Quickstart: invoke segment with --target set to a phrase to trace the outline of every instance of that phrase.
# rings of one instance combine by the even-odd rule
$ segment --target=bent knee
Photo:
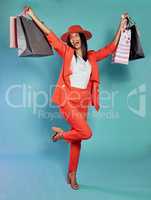
[[[92,130],[89,128],[85,130],[84,139],[90,139],[92,136]]]

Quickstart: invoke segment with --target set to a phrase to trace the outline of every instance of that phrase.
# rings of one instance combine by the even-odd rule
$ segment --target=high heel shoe
[[[52,127],[52,130],[56,132],[54,133],[56,134],[52,135],[51,140],[52,138],[53,142],[55,142],[60,139],[63,139],[63,133],[62,135],[63,129],[56,127]]]
[[[75,172],[69,172],[67,175],[67,183],[70,184],[71,188],[76,190],[80,188],[79,184],[76,182],[75,173]]]

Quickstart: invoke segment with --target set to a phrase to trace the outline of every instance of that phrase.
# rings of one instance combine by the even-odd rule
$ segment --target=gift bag
[[[112,55],[112,63],[127,64],[129,63],[130,46],[131,42],[130,44],[131,40],[131,31],[130,29],[126,29],[125,31],[121,33],[120,39],[115,52]]]
[[[52,47],[51,46],[48,42],[47,39],[44,34],[34,22],[34,21],[26,17],[21,15],[22,16],[17,16],[17,34],[18,52],[18,56],[22,56],[23,57],[27,56],[36,57],[53,55]]]
[[[10,48],[17,48],[18,47],[17,42],[17,37],[16,22],[16,16],[10,16]]]
[[[140,40],[140,32],[139,34],[138,29],[135,22],[133,21],[131,17],[128,17],[128,29],[131,30],[131,42],[130,53],[129,60],[133,60],[143,58],[145,57],[144,53]]]

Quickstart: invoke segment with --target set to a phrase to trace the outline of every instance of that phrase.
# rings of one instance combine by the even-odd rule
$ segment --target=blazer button
[[[65,84],[63,84],[62,87],[65,87]]]

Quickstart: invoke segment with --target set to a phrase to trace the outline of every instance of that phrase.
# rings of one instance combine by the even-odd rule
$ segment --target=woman
[[[95,106],[96,110],[99,111],[99,72],[97,62],[105,58],[111,54],[115,51],[120,37],[121,32],[125,30],[127,21],[128,14],[124,13],[121,17],[119,27],[115,35],[114,40],[104,47],[96,51],[87,49],[87,42],[92,36],[91,32],[82,28],[80,25],[73,25],[68,28],[68,31],[63,34],[60,40],[52,30],[44,25],[38,18],[30,7],[25,8],[25,13],[30,16],[33,20],[45,34],[49,42],[63,59],[63,63],[57,84],[52,97],[52,101],[58,105],[60,113],[67,120],[71,127],[70,131],[65,131],[58,127],[52,127],[52,130],[56,133],[50,138],[54,141],[57,141],[63,139],[70,144],[70,155],[67,179],[68,182],[73,189],[79,189],[79,185],[76,179],[76,175],[80,153],[81,145],[81,141],[89,139],[92,135],[92,131],[87,121],[87,116],[89,104]]]

